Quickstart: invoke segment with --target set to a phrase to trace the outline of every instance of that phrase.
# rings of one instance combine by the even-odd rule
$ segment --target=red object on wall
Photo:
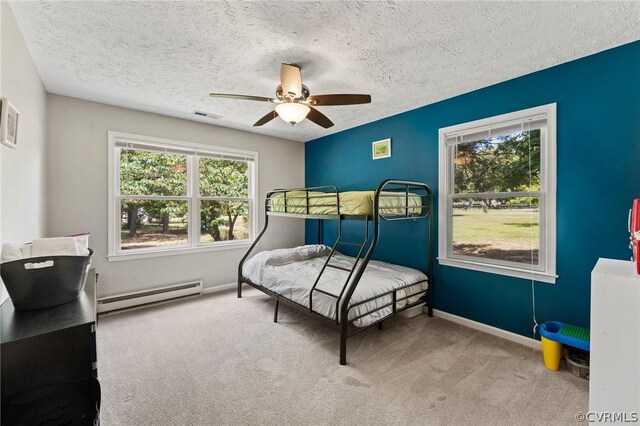
[[[634,199],[630,213],[629,222],[629,226],[630,238],[631,242],[630,247],[633,253],[633,259],[636,263],[637,273],[640,274],[640,199]]]

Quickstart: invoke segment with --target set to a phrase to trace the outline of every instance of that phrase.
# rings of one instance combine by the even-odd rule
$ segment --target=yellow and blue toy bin
[[[560,361],[562,357],[562,344],[588,351],[590,350],[590,334],[589,329],[574,326],[556,321],[548,321],[540,326],[541,343],[543,355],[544,365],[549,369],[555,371],[559,370]]]

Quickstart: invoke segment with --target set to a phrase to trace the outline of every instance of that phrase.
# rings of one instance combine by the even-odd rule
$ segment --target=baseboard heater
[[[136,292],[127,293],[110,296],[103,298],[97,300],[97,309],[98,313],[102,313],[122,309],[176,299],[190,296],[203,294],[203,281],[194,281],[191,282],[169,285]]]

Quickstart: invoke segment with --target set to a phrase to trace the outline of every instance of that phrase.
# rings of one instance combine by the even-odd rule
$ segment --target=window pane
[[[539,128],[529,131],[513,133],[509,135],[474,141],[455,145],[453,154],[454,172],[454,193],[508,192],[523,191],[538,191],[540,187],[540,142],[541,132]]]
[[[201,232],[200,243],[212,243],[217,241],[236,240],[244,240],[249,239],[250,232],[249,207],[248,201],[237,202],[223,201],[209,201],[203,200],[200,205],[201,207]]]
[[[237,197],[244,198],[248,197],[248,163],[241,161],[234,161],[211,158],[199,158],[199,185],[200,195],[212,197],[218,196],[229,197]]]
[[[539,265],[539,221],[538,198],[530,197],[521,198],[475,199],[454,200],[453,206],[452,231],[452,254],[519,263],[530,265]]]
[[[122,149],[120,156],[120,193],[124,195],[152,195],[187,196],[187,155],[171,154],[154,152],[126,150]]]
[[[128,200],[121,200],[121,250],[156,248],[164,248],[188,245],[188,201]]]

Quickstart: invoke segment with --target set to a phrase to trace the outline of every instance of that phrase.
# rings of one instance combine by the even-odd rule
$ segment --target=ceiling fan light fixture
[[[280,83],[276,88],[275,98],[245,95],[221,93],[210,93],[210,97],[274,103],[278,105],[258,120],[253,126],[258,127],[262,126],[279,116],[286,122],[294,125],[306,119],[315,124],[327,129],[334,126],[333,122],[315,107],[320,106],[331,106],[344,105],[367,104],[371,103],[371,96],[367,94],[327,94],[310,96],[309,88],[302,83],[300,66],[281,63]]]
[[[293,102],[291,103],[283,103],[276,106],[275,109],[278,114],[284,121],[293,125],[296,124],[305,119],[305,118],[310,111],[310,108],[306,105],[298,103]]]

